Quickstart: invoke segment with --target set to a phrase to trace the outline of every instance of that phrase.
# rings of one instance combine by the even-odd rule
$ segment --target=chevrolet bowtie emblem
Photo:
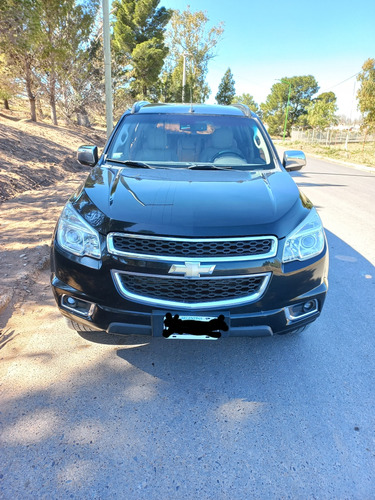
[[[197,278],[201,276],[201,274],[212,274],[215,268],[215,265],[202,265],[198,262],[186,262],[183,264],[173,264],[169,270],[169,273],[178,274],[184,274],[184,277],[191,278]]]

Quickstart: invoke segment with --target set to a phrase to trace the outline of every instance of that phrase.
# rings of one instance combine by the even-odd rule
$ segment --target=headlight
[[[292,233],[288,235],[285,242],[282,261],[285,262],[296,260],[302,261],[313,257],[321,253],[324,247],[324,233],[322,223],[319,216],[314,208],[312,208],[308,216],[303,221]]]
[[[100,241],[98,232],[91,227],[74,209],[69,202],[65,207],[62,213],[58,224],[57,233],[57,241],[60,246],[69,252],[76,255],[81,256],[85,255],[96,258],[101,258]]]

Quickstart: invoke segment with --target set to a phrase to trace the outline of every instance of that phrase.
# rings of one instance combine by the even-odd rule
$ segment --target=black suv
[[[187,338],[212,339],[220,337],[269,335],[300,331],[320,315],[328,287],[328,248],[321,221],[313,205],[299,190],[287,171],[300,169],[305,163],[304,153],[297,151],[285,152],[282,164],[268,134],[258,117],[244,105],[154,104],[138,102],[121,117],[99,159],[97,146],[81,146],[78,151],[78,162],[93,167],[85,183],[70,199],[64,208],[56,227],[52,245],[52,286],[59,309],[76,331],[104,330],[109,333],[154,335],[172,339]]]

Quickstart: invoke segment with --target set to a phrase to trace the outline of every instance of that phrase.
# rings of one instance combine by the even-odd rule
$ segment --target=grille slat
[[[269,274],[224,278],[202,278],[192,279],[176,278],[124,272],[116,272],[115,277],[120,289],[125,296],[130,295],[135,296],[149,300],[176,302],[183,304],[209,303],[225,301],[234,301],[257,296],[263,290],[265,285],[269,278]]]
[[[186,239],[178,238],[146,237],[117,233],[111,233],[108,238],[108,247],[110,252],[115,254],[142,258],[146,257],[180,259],[238,259],[270,257],[276,255],[277,247],[277,241],[275,237],[234,238],[214,239]]]

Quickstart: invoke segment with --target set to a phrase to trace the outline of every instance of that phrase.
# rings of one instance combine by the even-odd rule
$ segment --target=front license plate
[[[168,312],[164,318],[164,325],[163,336],[168,339],[173,339],[212,340],[216,340],[221,337],[221,331],[227,331],[228,327],[222,314],[218,317],[206,316],[196,316],[190,315],[188,316],[175,314],[175,316]]]

